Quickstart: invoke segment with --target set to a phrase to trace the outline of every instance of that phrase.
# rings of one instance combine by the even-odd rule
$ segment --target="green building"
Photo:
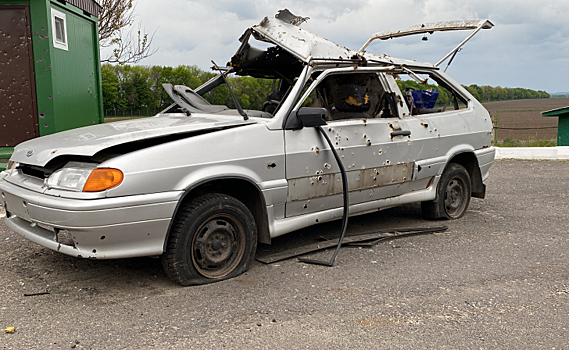
[[[104,122],[98,35],[98,16],[102,8],[95,0],[0,0],[0,162],[9,157],[15,145],[32,138],[83,126]]]
[[[547,117],[558,116],[558,129],[557,146],[569,146],[569,106],[564,107],[542,112],[542,116]]]

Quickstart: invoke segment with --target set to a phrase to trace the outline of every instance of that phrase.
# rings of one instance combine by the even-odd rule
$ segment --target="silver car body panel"
[[[350,215],[359,215],[377,211],[380,209],[385,209],[404,204],[431,200],[435,198],[436,194],[436,187],[440,177],[435,177],[429,187],[424,190],[408,193],[398,196],[392,197],[350,205]],[[271,228],[271,237],[276,237],[309,226],[329,221],[335,220],[342,217],[343,207],[338,207],[331,209],[326,209],[319,212],[315,212],[297,216],[290,217],[285,219],[269,221]],[[342,194],[333,196],[333,199],[339,199],[341,202]],[[352,201],[352,197],[354,193],[350,193],[350,202]]]
[[[121,155],[99,164],[101,168],[112,167],[122,169],[125,180],[118,186],[102,193],[96,193],[100,199],[89,193],[62,191],[55,195],[39,180],[15,171],[0,181],[0,189],[3,195],[1,202],[13,216],[6,219],[11,228],[35,242],[70,255],[103,259],[161,254],[170,224],[180,199],[186,190],[199,183],[214,179],[241,178],[256,184],[263,196],[267,207],[272,208],[274,203],[282,210],[271,211],[275,218],[283,218],[287,192],[287,184],[284,178],[284,146],[283,131],[271,131],[261,122],[243,125],[241,131],[231,128],[181,139]],[[67,230],[75,237],[74,248],[56,242],[54,232],[40,228],[37,224],[47,225],[62,230]],[[24,208],[24,202],[27,208],[25,212],[16,209]],[[100,236],[106,236],[106,240],[99,240]],[[193,150],[183,153],[179,150]],[[245,139],[251,142],[241,142]]]
[[[92,200],[80,200],[55,197],[35,192],[1,180],[2,201],[10,215],[5,219],[8,226],[25,237],[37,243],[69,255],[91,258],[106,259],[153,255],[160,255],[173,212],[183,193],[178,191]],[[63,244],[57,241],[55,229],[68,231],[73,239],[73,244]]]
[[[258,185],[259,189],[271,192],[271,198],[276,196],[277,202],[286,202],[286,193],[280,196],[272,192],[274,189],[287,185],[282,181],[285,172],[283,131],[271,131],[264,124],[252,124],[243,127],[223,130],[187,138],[154,146],[115,157],[101,164],[101,167],[121,168],[126,179],[118,186],[108,190],[108,197],[117,197],[146,193],[150,188],[154,192],[164,192],[174,190],[182,191],[205,179],[236,177],[244,178]],[[151,167],[147,160],[152,159]],[[267,202],[272,205],[272,199]]]
[[[124,181],[119,185],[105,191],[89,193],[50,189],[44,180],[15,169],[0,176],[0,204],[7,206],[7,223],[10,228],[37,243],[69,255],[100,259],[155,255],[163,253],[169,229],[179,204],[188,192],[208,182],[239,179],[254,185],[261,197],[269,237],[274,237],[315,224],[342,217],[339,169],[325,140],[314,128],[288,129],[284,127],[286,120],[300,109],[304,98],[329,74],[376,73],[383,90],[393,95],[398,106],[396,115],[388,118],[364,118],[331,120],[324,130],[335,143],[348,173],[351,216],[402,204],[436,199],[437,184],[448,162],[457,155],[467,153],[476,156],[482,179],[486,179],[494,157],[494,149],[490,147],[492,125],[488,112],[461,86],[431,64],[366,53],[367,67],[350,65],[338,68],[320,59],[350,59],[356,52],[339,46],[278,18],[271,18],[250,29],[256,37],[280,46],[306,64],[289,94],[272,119],[251,117],[246,121],[239,115],[193,113],[189,116],[179,113],[166,113],[149,118],[92,126],[64,132],[28,141],[17,146],[10,161],[42,167],[61,155],[91,157],[112,147],[120,151],[96,165],[100,168],[118,168],[124,173]],[[412,115],[394,78],[396,72],[406,72],[407,67],[417,74],[430,73],[453,88],[468,103],[465,108],[430,114]],[[143,148],[120,152],[121,145],[163,137],[163,142],[150,142]],[[73,242],[62,243],[58,233],[69,232]],[[316,71],[321,74],[306,92],[305,85]],[[410,131],[409,135],[391,134],[397,130]]]
[[[53,158],[64,155],[92,156],[101,150],[121,144],[169,135],[188,133],[199,131],[218,129],[255,123],[251,120],[246,121],[231,116],[215,115],[202,115],[192,118],[182,114],[177,115],[159,116],[90,126],[66,131],[45,136],[40,139],[34,139],[21,143],[15,149],[11,159],[16,162],[21,162],[33,165],[44,166]]]

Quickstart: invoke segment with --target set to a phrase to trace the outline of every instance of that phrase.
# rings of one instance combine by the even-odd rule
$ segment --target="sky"
[[[415,24],[464,19],[489,19],[495,26],[489,30],[483,30],[467,43],[446,72],[463,85],[475,84],[508,87],[519,87],[552,92],[569,92],[569,1],[565,0],[391,0],[287,0],[275,1],[257,0],[253,1],[239,0],[136,0],[136,22],[141,24],[144,31],[154,35],[152,45],[158,51],[138,64],[164,66],[193,65],[209,70],[212,59],[220,66],[228,62],[239,46],[238,39],[247,28],[257,24],[266,16],[273,17],[279,9],[287,8],[296,15],[311,18],[300,27],[356,51],[376,32],[407,27]],[[439,32],[428,36],[429,41],[422,41],[420,35],[371,43],[366,51],[402,58],[434,63],[457,45],[469,32]],[[102,56],[108,54],[110,49],[103,49]]]

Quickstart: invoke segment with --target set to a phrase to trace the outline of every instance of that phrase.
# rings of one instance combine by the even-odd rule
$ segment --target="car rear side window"
[[[435,75],[424,73],[404,73],[397,73],[397,84],[405,98],[405,101],[412,115],[419,115],[437,113],[467,108],[468,104],[467,100],[455,89]]]

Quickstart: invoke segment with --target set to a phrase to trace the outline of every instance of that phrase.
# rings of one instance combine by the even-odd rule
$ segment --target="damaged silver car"
[[[469,92],[439,69],[440,64],[452,57],[472,35],[493,25],[485,20],[441,22],[375,34],[359,51],[348,50],[299,27],[305,19],[285,10],[248,29],[240,39],[240,47],[218,76],[194,90],[184,86],[164,85],[174,103],[155,117],[91,126],[34,139],[17,146],[7,168],[0,176],[0,202],[5,208],[8,227],[32,241],[61,253],[82,258],[109,259],[160,255],[166,272],[174,282],[184,285],[208,283],[236,276],[250,268],[258,242],[271,243],[271,239],[298,229],[343,217],[342,176],[328,143],[313,125],[321,125],[340,157],[346,171],[349,194],[349,215],[359,214],[419,201],[425,217],[455,219],[465,215],[471,196],[484,198],[486,179],[496,151],[491,146],[492,123],[488,112]],[[474,32],[435,65],[365,52],[370,41],[439,31],[470,29]],[[202,95],[225,84],[228,74],[274,79],[277,83],[261,110],[243,110],[236,101],[236,109],[208,103]],[[438,85],[437,89],[401,91],[396,81],[406,79]],[[254,48],[255,40],[270,44],[267,49]],[[437,103],[437,90],[447,97]]]

